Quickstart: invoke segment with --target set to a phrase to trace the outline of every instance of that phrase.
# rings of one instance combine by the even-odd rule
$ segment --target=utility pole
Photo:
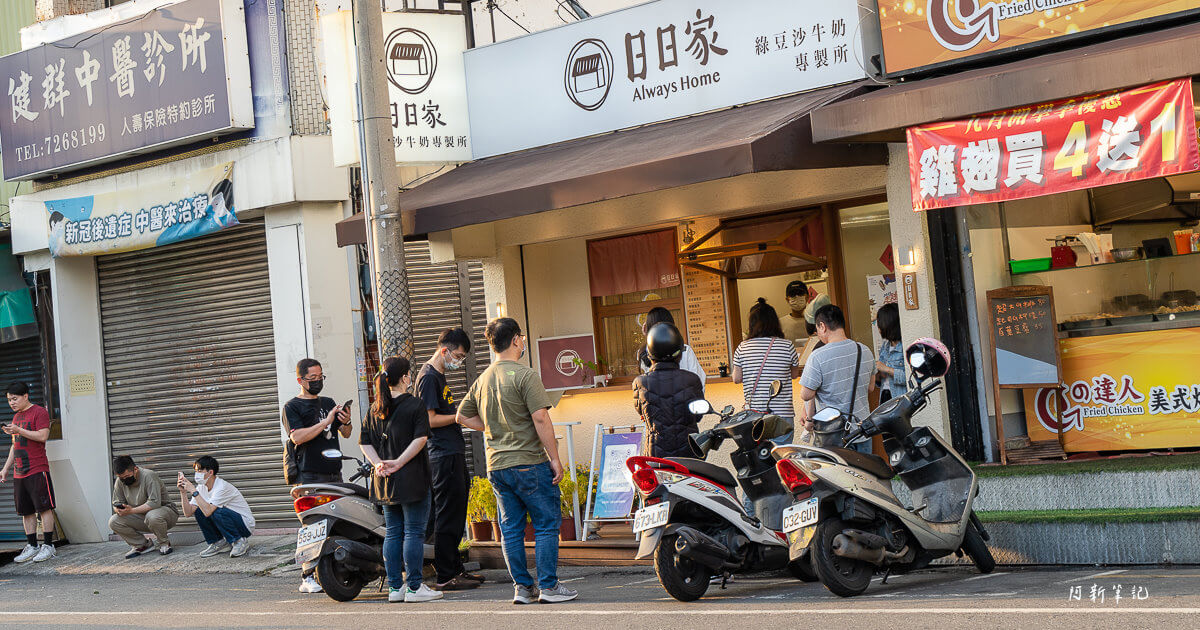
[[[362,190],[375,311],[377,336],[381,360],[394,355],[401,355],[412,361],[414,357],[407,276],[403,246],[403,225],[399,202],[400,184],[390,123],[390,101],[387,88],[381,0],[352,0],[358,78],[357,87]]]

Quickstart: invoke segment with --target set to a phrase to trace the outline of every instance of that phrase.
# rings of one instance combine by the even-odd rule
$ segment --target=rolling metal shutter
[[[405,242],[405,258],[408,276],[411,315],[413,326],[414,355],[418,361],[428,360],[436,349],[438,335],[447,328],[461,326],[472,336],[472,352],[462,369],[447,373],[447,382],[457,403],[465,395],[467,388],[489,363],[490,356],[484,334],[486,323],[486,303],[484,298],[482,264],[478,261],[438,264],[431,263],[428,241]],[[474,474],[478,469],[469,438],[466,452],[468,472]],[[482,461],[477,472],[483,473]]]
[[[111,453],[132,455],[139,466],[155,471],[172,489],[177,471],[191,477],[194,458],[210,453],[222,463],[220,474],[239,489],[250,504],[259,527],[296,525],[288,488],[284,483],[266,240],[262,226],[245,226],[208,237],[144,251],[97,258]]]
[[[39,337],[32,337],[16,341],[0,344],[0,388],[6,388],[9,383],[21,381],[29,385],[31,402],[47,407],[42,377],[42,349]],[[13,493],[14,485],[11,481],[0,485],[0,540],[11,539],[24,539],[24,534],[21,517],[16,514]],[[11,436],[0,431],[0,457],[6,458],[11,444]],[[4,405],[0,409],[0,422],[10,423],[14,414],[8,406]]]

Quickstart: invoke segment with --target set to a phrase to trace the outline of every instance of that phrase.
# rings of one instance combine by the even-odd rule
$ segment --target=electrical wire
[[[493,1],[489,4],[492,6],[508,19],[508,20],[521,29],[527,34],[531,33],[531,31],[518,22],[503,10],[503,8],[499,6],[499,4]]]
[[[155,14],[164,7],[170,5],[164,4],[154,8],[146,13],[123,21],[113,23],[100,28],[94,32],[70,45],[63,45],[57,42],[52,42],[44,45],[67,50],[76,48],[91,39],[113,28],[124,25],[135,23]]]

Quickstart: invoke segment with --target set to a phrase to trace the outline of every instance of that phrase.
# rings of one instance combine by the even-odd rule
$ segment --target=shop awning
[[[906,128],[935,121],[960,119],[983,113],[1191,76],[1200,75],[1200,22],[995,66],[941,77],[900,84],[843,100],[820,108],[812,114],[814,136],[818,142],[831,141],[904,142]]]
[[[851,84],[587,138],[471,162],[400,195],[403,213],[414,217],[414,233],[422,234],[753,173],[887,164],[884,148],[870,145],[814,144],[808,116],[814,109],[863,89],[861,84]],[[342,246],[362,241],[362,215],[355,215],[338,224],[338,244]]]

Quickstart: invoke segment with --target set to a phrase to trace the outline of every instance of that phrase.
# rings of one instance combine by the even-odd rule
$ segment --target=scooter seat
[[[351,491],[356,496],[369,499],[370,497],[368,491],[365,487],[356,484],[341,482],[329,482],[324,485],[327,485],[336,487]]]
[[[856,450],[838,447],[832,447],[827,449],[834,452],[851,466],[862,470],[880,479],[890,479],[895,477],[896,473],[885,460],[875,455],[862,453]]]
[[[664,459],[666,459],[684,466],[690,471],[700,476],[704,477],[721,485],[728,489],[736,487],[737,482],[731,473],[723,468],[699,459],[679,457],[669,457]]]

